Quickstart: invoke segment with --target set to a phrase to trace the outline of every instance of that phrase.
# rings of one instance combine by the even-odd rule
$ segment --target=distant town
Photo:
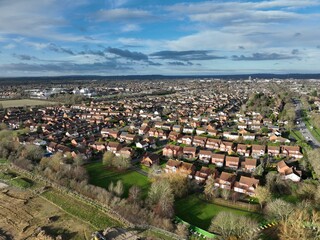
[[[75,79],[65,81],[61,79],[45,81],[15,79],[17,84],[12,85],[7,78],[0,87],[0,180],[7,189],[23,189],[52,203],[71,215],[89,224],[87,232],[93,239],[202,239],[230,239],[226,228],[231,228],[236,239],[280,239],[283,234],[301,239],[318,239],[320,235],[319,209],[320,205],[320,159],[320,83],[318,79],[279,78],[275,77],[265,78],[253,76],[231,79],[216,77],[199,77],[169,78],[153,76],[152,79],[103,80],[99,79]],[[31,225],[23,231],[37,232],[37,236],[48,235],[64,237],[45,228],[34,230]],[[79,213],[72,205],[82,206],[94,215]],[[224,219],[235,222],[238,226],[228,226]],[[8,214],[7,221],[14,221],[13,217]],[[8,227],[10,235],[16,233]],[[50,220],[52,224],[58,220]]]

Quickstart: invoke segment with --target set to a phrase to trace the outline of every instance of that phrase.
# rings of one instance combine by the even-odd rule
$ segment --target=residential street
[[[313,148],[315,148],[320,147],[320,142],[317,141],[317,139],[315,139],[303,121],[302,116],[301,118],[302,105],[300,101],[296,100],[296,108],[297,120],[295,120],[299,123],[296,125],[298,130],[300,131],[303,136]]]

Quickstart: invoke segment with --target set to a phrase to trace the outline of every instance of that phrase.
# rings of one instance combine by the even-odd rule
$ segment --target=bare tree
[[[153,211],[157,214],[162,217],[169,217],[173,216],[174,210],[173,211],[174,197],[173,192],[171,188],[170,183],[166,180],[160,180],[162,181],[157,181],[153,182],[150,189],[148,193],[148,198],[147,200],[148,204]]]
[[[267,187],[259,186],[255,189],[255,196],[259,201],[259,203],[261,207],[261,209],[263,208],[264,204],[270,201],[272,197],[272,195],[270,191]]]
[[[183,224],[184,223],[179,223],[178,225],[177,223],[177,228],[175,232],[178,235],[184,239],[188,239],[187,238],[189,234],[188,228],[187,225]]]
[[[227,189],[222,189],[221,192],[221,197],[226,200],[228,200],[229,199],[231,195],[231,191]]]
[[[249,239],[254,240],[252,239],[257,239],[258,236],[251,230],[256,228],[258,224],[253,220],[243,216],[239,216],[234,214],[230,212],[220,212],[217,216],[212,219],[211,224],[209,228],[209,231],[218,232],[221,236],[220,240],[221,239],[225,240],[226,239]]]
[[[138,203],[141,199],[141,188],[135,185],[133,185],[129,190],[129,194],[128,198],[129,202]]]
[[[294,206],[291,204],[281,199],[277,199],[273,201],[268,203],[265,209],[265,212],[270,219],[276,219],[285,221],[292,212],[294,212]]]
[[[113,189],[113,190],[116,195],[116,196],[120,197],[122,196],[124,192],[124,188],[123,184],[121,180],[118,180],[116,184]]]

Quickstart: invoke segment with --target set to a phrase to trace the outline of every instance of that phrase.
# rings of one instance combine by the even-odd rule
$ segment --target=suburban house
[[[216,166],[221,167],[224,165],[225,155],[226,154],[212,154],[211,162],[216,165]]]
[[[152,153],[145,153],[143,157],[141,163],[142,164],[148,167],[151,167],[153,165],[159,165],[160,161],[160,158],[158,154]]]
[[[216,139],[208,138],[206,144],[206,148],[217,150],[220,148],[221,141],[220,139]]]
[[[267,149],[268,155],[273,156],[278,156],[280,153],[280,147],[278,146],[267,146]]]
[[[238,169],[240,159],[239,157],[231,156],[226,156],[225,166],[231,168],[235,170]]]
[[[107,151],[113,152],[115,154],[121,149],[122,145],[120,143],[116,142],[109,142],[107,146]]]
[[[285,154],[286,156],[293,157],[299,159],[303,157],[303,155],[300,150],[300,146],[289,146],[283,145],[282,147],[281,145],[282,153]]]
[[[265,149],[267,148],[263,145],[259,145],[253,144],[252,147],[252,157],[256,158],[260,158],[259,157],[264,155],[265,153]]]
[[[220,145],[220,146],[219,150],[223,152],[226,152],[233,151],[233,142],[222,141]]]
[[[242,164],[242,169],[248,172],[252,172],[256,169],[257,165],[257,159],[251,158],[246,158],[244,162]]]
[[[236,151],[239,155],[246,156],[246,157],[250,156],[250,150],[248,150],[247,145],[243,144],[238,144],[237,147],[237,151]]]
[[[182,134],[180,133],[176,133],[178,132],[171,131],[169,134],[168,138],[172,141],[176,141],[175,142],[182,137]]]
[[[242,193],[246,194],[250,196],[253,196],[255,192],[255,190],[259,183],[259,180],[254,178],[243,176],[241,176],[239,181],[235,182],[233,190],[236,192]]]
[[[212,157],[213,153],[209,150],[200,150],[198,156],[199,156],[199,160],[207,164],[211,162]]]
[[[177,160],[169,159],[164,170],[167,173],[172,173],[177,172],[180,167],[182,163],[182,161]]]
[[[169,158],[173,157],[177,158],[181,156],[183,153],[183,148],[181,146],[169,145],[170,144],[166,145],[163,149],[163,156],[169,157]]]
[[[134,150],[132,148],[128,147],[124,147],[122,148],[116,153],[114,153],[118,156],[121,156],[125,158],[132,158],[134,154]]]
[[[299,182],[301,179],[302,172],[295,169],[296,168],[290,167],[282,160],[283,161],[278,162],[277,165],[277,170],[280,174],[282,178],[286,180],[288,179],[293,181],[294,182]]]
[[[200,183],[204,183],[211,174],[212,172],[212,170],[207,167],[203,167],[203,165],[200,170],[195,173],[194,177],[196,181]]]
[[[196,136],[193,138],[193,144],[194,146],[198,146],[204,148],[206,147],[206,143],[207,139],[206,137]]]
[[[227,189],[231,190],[232,188],[232,186],[236,178],[236,175],[232,173],[223,172],[219,175],[221,176],[215,179],[215,181],[214,186],[223,189]]]
[[[196,148],[194,147],[183,147],[183,157],[187,159],[191,159],[196,158]]]
[[[190,135],[184,135],[186,136],[182,136],[179,140],[178,138],[178,142],[184,144],[188,145],[192,145],[193,139],[194,138]]]
[[[193,175],[195,170],[195,166],[194,165],[190,163],[182,162],[182,163],[178,169],[180,173],[187,175],[188,178],[192,178],[192,174]]]

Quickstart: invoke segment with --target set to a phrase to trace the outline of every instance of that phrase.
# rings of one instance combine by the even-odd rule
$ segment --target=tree
[[[108,151],[104,153],[102,161],[104,165],[108,166],[110,166],[108,167],[113,166],[113,160],[115,157],[115,156],[112,152]]]
[[[226,200],[228,200],[230,198],[231,192],[229,189],[222,189],[221,192],[221,197]]]
[[[114,191],[114,183],[112,182],[111,181],[108,187],[108,191],[111,193],[115,192]]]
[[[255,196],[259,201],[259,203],[261,207],[261,209],[263,208],[264,204],[270,201],[272,197],[272,195],[270,191],[267,187],[258,186],[255,190]]]
[[[219,236],[219,239],[228,240],[235,239],[233,240],[240,239],[249,239],[254,240],[252,239],[257,239],[258,236],[251,230],[254,229],[259,225],[255,221],[246,217],[236,215],[230,212],[220,212],[217,216],[212,219],[211,224],[209,228],[209,231],[215,232],[221,235],[221,239]]]
[[[7,130],[8,128],[8,126],[4,123],[0,123],[0,130]]]
[[[121,180],[118,180],[116,184],[113,189],[113,192],[117,195],[115,196],[121,197],[123,195],[124,191],[124,189],[123,184]]]
[[[158,215],[162,217],[172,217],[174,213],[173,207],[174,201],[174,196],[170,184],[167,179],[163,179],[158,181],[153,182],[148,193],[148,195],[147,202],[150,208]]]
[[[297,207],[294,212],[288,216],[287,220],[282,220],[278,225],[279,232],[279,236],[278,236],[280,240],[293,240],[291,239],[307,240],[311,239],[318,240],[320,239],[320,213],[317,211],[304,208]]]
[[[113,160],[113,161],[112,165],[117,168],[121,170],[123,170],[127,169],[131,167],[131,159],[123,156],[118,156],[120,157],[115,157]]]
[[[135,185],[133,185],[129,190],[128,200],[129,202],[138,203],[141,199],[142,195],[141,197],[141,188]]]
[[[214,185],[215,181],[213,177],[209,177],[206,182],[204,188],[204,193],[206,197],[208,200],[212,200],[215,196],[215,192],[219,190],[214,190]]]
[[[175,232],[176,234],[184,239],[188,239],[187,238],[189,234],[188,228],[185,224],[181,223],[179,223],[178,225],[177,223],[177,228]]]
[[[310,164],[316,176],[316,177],[320,178],[320,163],[319,159],[320,153],[320,149],[318,148],[310,150],[307,151],[307,157]]]
[[[275,201],[269,202],[265,208],[265,212],[268,217],[273,220],[274,219],[285,221],[288,217],[289,215],[293,213],[295,209],[293,205],[281,199],[276,199]]]
[[[262,163],[258,165],[254,171],[253,175],[254,174],[256,176],[262,176],[264,172],[264,167]]]

